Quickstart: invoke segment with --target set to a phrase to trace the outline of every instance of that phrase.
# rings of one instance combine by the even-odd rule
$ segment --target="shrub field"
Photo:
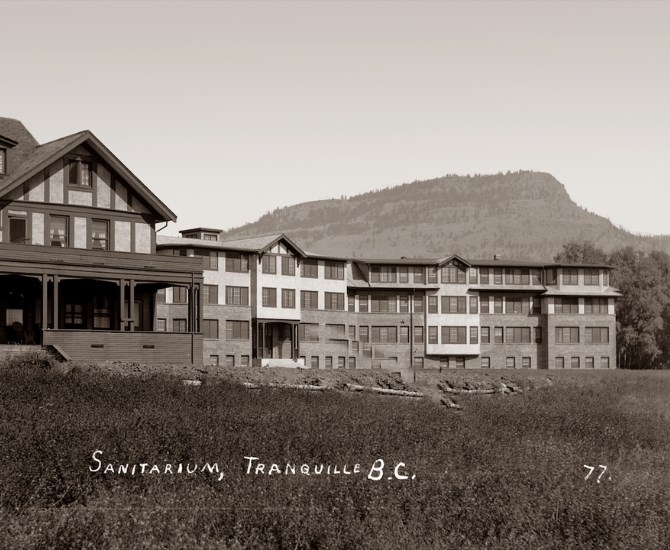
[[[512,396],[492,395],[460,397],[461,412],[445,408],[434,401],[339,391],[309,392],[281,389],[252,390],[230,381],[212,381],[197,387],[184,386],[177,378],[162,376],[136,378],[90,372],[63,372],[14,360],[0,368],[0,547],[5,548],[579,548],[670,548],[670,373],[610,371],[531,373],[527,376],[551,376],[553,383]],[[384,461],[383,474],[372,466]],[[595,468],[587,480],[587,464]]]

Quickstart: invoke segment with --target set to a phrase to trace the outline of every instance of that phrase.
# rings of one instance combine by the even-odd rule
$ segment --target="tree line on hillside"
[[[610,284],[623,294],[616,302],[617,330],[617,363],[619,368],[636,369],[652,368],[657,369],[670,368],[670,255],[661,251],[653,251],[647,254],[630,246],[613,250],[609,255],[590,241],[572,241],[562,246],[562,250],[553,258],[557,262],[583,264],[608,264],[612,266]]]

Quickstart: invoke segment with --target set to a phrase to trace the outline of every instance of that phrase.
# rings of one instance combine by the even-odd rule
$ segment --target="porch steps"
[[[43,346],[44,351],[45,350],[55,357],[58,361],[62,362],[66,362],[71,360],[68,354],[57,344],[50,344]]]
[[[287,359],[275,359],[263,358],[261,364],[262,367],[273,368],[277,367],[280,368],[307,368],[305,365],[304,360],[300,359],[299,360]]]

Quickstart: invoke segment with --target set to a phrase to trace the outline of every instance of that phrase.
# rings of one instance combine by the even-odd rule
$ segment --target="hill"
[[[283,231],[310,252],[359,257],[440,256],[455,253],[470,258],[488,258],[497,253],[508,259],[546,260],[553,257],[565,242],[572,240],[590,240],[606,251],[629,245],[646,252],[655,249],[670,252],[670,236],[647,237],[633,234],[615,226],[610,221],[579,206],[571,199],[563,185],[548,173],[524,171],[506,174],[465,176],[451,175],[425,181],[418,181],[346,198],[308,202],[274,210],[253,222],[226,232],[223,238],[237,238]]]

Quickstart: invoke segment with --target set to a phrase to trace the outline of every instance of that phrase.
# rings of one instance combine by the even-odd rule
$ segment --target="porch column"
[[[261,348],[259,356],[261,359],[264,357],[265,349],[265,327],[264,323],[260,323],[258,324],[261,337]]]
[[[120,326],[119,327],[120,330],[125,330],[126,315],[125,306],[125,286],[126,282],[125,279],[120,279],[119,284],[120,291],[119,296],[119,308],[120,312],[119,319]]]
[[[41,322],[42,332],[48,328],[48,275],[44,274],[42,276],[42,315]]]
[[[193,309],[194,305],[193,294],[193,286],[188,284],[187,291],[187,332],[193,332]]]
[[[204,317],[204,299],[203,284],[198,284],[198,306],[199,306],[197,318],[198,322],[198,332],[200,332],[202,325],[202,321]],[[218,302],[218,296],[217,298],[217,304]]]
[[[294,350],[293,357],[294,361],[299,359],[299,325],[294,323],[293,328],[293,333],[294,337],[293,344]]]
[[[53,329],[59,329],[59,276],[54,274],[53,279]]]
[[[129,280],[129,330],[134,332],[135,328],[134,310],[135,292],[135,280]]]

